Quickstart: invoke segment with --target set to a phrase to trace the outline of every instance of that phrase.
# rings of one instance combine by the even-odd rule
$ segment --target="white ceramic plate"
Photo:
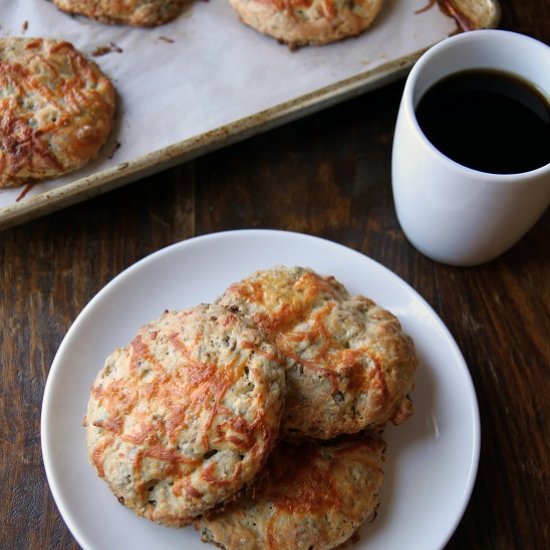
[[[309,266],[320,273],[334,275],[346,285],[350,292],[367,295],[396,314],[405,329],[415,340],[420,360],[416,386],[412,396],[415,404],[415,415],[404,425],[388,428],[385,433],[388,444],[385,480],[377,519],[362,529],[359,542],[349,547],[357,549],[435,549],[444,546],[461,518],[473,488],[478,465],[480,434],[477,401],[468,369],[454,340],[438,316],[416,292],[396,275],[364,255],[337,244],[307,235],[278,231],[244,230],[207,235],[172,245],[151,255],[127,269],[102,289],[84,309],[69,330],[56,355],[46,384],[42,413],[42,445],[45,468],[53,495],[63,518],[80,545],[85,549],[116,550],[123,548],[206,550],[193,527],[172,529],[159,526],[136,516],[119,504],[92,469],[87,460],[82,422],[90,387],[105,358],[115,347],[126,345],[141,325],[158,316],[165,309],[183,308],[214,300],[231,283],[258,269],[280,264]]]

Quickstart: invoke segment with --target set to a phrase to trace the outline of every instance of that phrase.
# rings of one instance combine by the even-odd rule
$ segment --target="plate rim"
[[[82,548],[92,548],[81,534],[80,529],[67,509],[65,500],[57,483],[55,469],[49,449],[48,410],[59,372],[62,367],[65,348],[70,345],[72,336],[89,311],[114,287],[127,277],[147,264],[178,249],[184,249],[191,246],[200,246],[201,242],[223,238],[239,238],[243,236],[270,236],[278,238],[302,239],[316,242],[321,246],[334,247],[344,253],[358,257],[374,266],[413,296],[426,308],[437,321],[437,328],[445,338],[445,343],[460,367],[462,376],[470,395],[469,405],[472,415],[472,445],[467,480],[455,513],[455,520],[447,527],[447,536],[443,537],[439,548],[443,548],[450,539],[461,521],[470,500],[477,478],[481,446],[481,425],[479,407],[474,383],[466,361],[453,335],[438,314],[416,289],[393,271],[364,253],[332,240],[308,233],[276,229],[235,229],[203,234],[172,243],[150,253],[123,269],[97,291],[76,316],[65,333],[50,365],[43,393],[40,422],[40,437],[42,458],[49,488],[62,519],[73,537]]]

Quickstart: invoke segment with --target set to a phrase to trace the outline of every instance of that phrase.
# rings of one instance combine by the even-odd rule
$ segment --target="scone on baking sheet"
[[[383,425],[389,421],[399,424],[412,413],[412,404],[408,396],[413,387],[418,360],[412,339],[403,332],[399,321],[394,315],[366,297],[350,295],[343,285],[331,276],[322,276],[307,268],[299,267],[276,266],[269,269],[261,270],[230,286],[217,301],[251,320],[287,359],[286,368],[287,393],[283,425],[284,436],[329,439],[343,433],[352,433],[365,429]]]
[[[323,45],[361,34],[370,26],[382,7],[382,0],[229,0],[242,22],[262,33],[273,37],[293,48],[309,45]]]
[[[111,132],[116,105],[116,94],[111,82],[95,63],[84,56],[69,42],[52,39],[9,37],[0,39],[0,188],[15,187],[38,181],[57,177],[80,168],[95,158]]]
[[[54,4],[60,9],[71,14],[83,15],[104,23],[123,24],[142,27],[152,27],[166,23],[176,18],[181,12],[187,0],[53,0]]]
[[[194,518],[220,503],[232,499],[249,483],[263,466],[277,440],[284,401],[285,385],[284,371],[273,347],[263,341],[257,330],[221,306],[202,304],[187,310],[166,313],[140,329],[130,345],[111,354],[93,384],[84,424],[89,458],[98,475],[105,480],[118,500],[139,515],[164,525],[177,527],[189,524]]]
[[[378,496],[383,480],[384,441],[378,436],[361,433],[326,442],[306,442],[296,446],[286,442],[281,443],[270,458],[264,474],[247,494],[223,508],[198,519],[194,525],[201,533],[203,541],[213,543],[227,550],[327,550],[345,543],[366,520],[374,516],[378,503]]]

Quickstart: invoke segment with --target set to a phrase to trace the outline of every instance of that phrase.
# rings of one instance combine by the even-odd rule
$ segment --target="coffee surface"
[[[550,103],[540,90],[530,83],[512,74],[486,69],[477,69],[454,73],[437,82],[426,92],[417,105],[416,114],[421,129],[432,144],[449,158],[467,167],[486,172],[503,174],[527,172],[548,164],[550,160]]]

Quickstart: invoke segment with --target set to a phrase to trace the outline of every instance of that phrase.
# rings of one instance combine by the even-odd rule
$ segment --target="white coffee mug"
[[[415,116],[415,109],[423,95],[434,83],[451,74],[464,70],[487,68],[514,74],[536,86],[546,97],[550,99],[550,47],[527,36],[502,30],[480,30],[463,33],[444,40],[426,51],[412,68],[405,85],[395,129],[392,158],[392,184],[395,206],[399,222],[408,239],[420,252],[437,261],[453,265],[469,266],[484,263],[496,257],[511,247],[532,227],[550,204],[550,163],[531,171],[518,174],[500,174],[486,173],[463,166],[444,155],[426,138]]]

